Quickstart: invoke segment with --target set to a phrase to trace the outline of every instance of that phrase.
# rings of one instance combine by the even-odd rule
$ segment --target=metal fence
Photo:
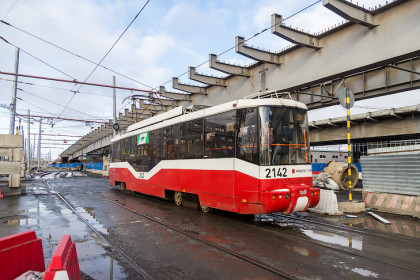
[[[385,193],[390,193],[420,196],[420,154],[407,154],[405,155],[383,155],[367,156],[361,157],[361,165],[363,172],[363,187],[365,191]]]
[[[74,163],[60,164],[56,163],[58,164],[50,164],[49,167],[60,168],[64,168],[75,169],[79,168],[80,165],[84,165],[85,169],[102,170],[103,170],[103,163]]]

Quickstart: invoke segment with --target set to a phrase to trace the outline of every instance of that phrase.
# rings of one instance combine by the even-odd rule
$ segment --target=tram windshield
[[[260,124],[260,165],[298,164],[310,163],[310,155],[307,114],[305,110],[280,107],[266,106],[261,106],[258,111]]]

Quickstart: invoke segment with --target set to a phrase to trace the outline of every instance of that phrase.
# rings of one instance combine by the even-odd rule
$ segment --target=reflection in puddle
[[[353,268],[352,271],[359,274],[360,275],[366,277],[371,277],[378,278],[379,274],[375,273],[365,269],[359,268]]]
[[[344,247],[348,247],[353,248],[358,250],[362,250],[363,248],[363,241],[361,240],[356,239],[350,236],[350,237],[341,236],[336,234],[327,232],[310,230],[302,230],[303,233],[313,239],[332,244],[339,245]]]
[[[25,217],[21,217],[17,216],[16,218],[12,219],[8,219],[3,222],[4,224],[11,225],[18,225],[22,226],[27,225],[33,225],[40,224],[40,220],[36,219],[29,218]]]
[[[96,219],[96,214],[95,214],[91,211],[95,209],[91,207],[87,207],[81,208],[83,207],[77,207],[76,210],[78,213],[80,215],[86,220],[97,230],[101,233],[106,235],[108,234],[108,230]]]

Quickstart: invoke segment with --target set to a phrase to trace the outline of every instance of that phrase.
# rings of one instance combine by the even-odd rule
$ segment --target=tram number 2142
[[[265,170],[266,174],[266,178],[283,178],[287,177],[287,169],[283,167],[284,168],[279,167],[281,168],[266,168]]]

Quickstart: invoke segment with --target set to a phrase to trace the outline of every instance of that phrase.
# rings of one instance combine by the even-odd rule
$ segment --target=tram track
[[[335,229],[341,230],[343,231],[356,233],[358,234],[387,239],[413,245],[420,246],[420,243],[415,241],[411,238],[408,240],[399,239],[392,235],[385,234],[372,232],[368,231],[365,231],[348,226],[342,226],[335,224],[317,221],[315,221],[309,218],[308,219],[294,216],[290,215],[286,215],[279,213],[271,213],[266,216],[271,216],[278,217],[285,220],[291,220],[300,221],[305,223],[309,223],[325,227],[329,227]]]
[[[362,258],[377,262],[396,267],[413,272],[420,273],[420,269],[416,269],[395,263],[361,254],[354,251],[349,250],[341,248],[338,248],[334,246],[326,244],[323,242],[318,241],[307,238],[289,234],[280,232],[273,229],[246,223],[248,225],[252,227],[271,232],[284,237],[289,238],[291,237],[295,239],[317,245],[339,252],[348,254],[353,256]],[[217,217],[221,218],[238,223],[244,223],[233,219],[219,216]],[[383,236],[378,236],[381,237]]]
[[[124,209],[156,223],[195,240],[205,244],[211,247],[258,267],[284,279],[297,279],[296,277],[286,272],[277,269],[239,253],[224,247],[191,233],[164,222],[144,213],[142,213],[133,209],[129,208],[122,204],[117,202],[110,198],[79,186],[78,188],[83,189],[83,190],[108,201]],[[124,252],[119,249],[107,238],[77,212],[67,199],[66,199],[47,182],[43,180],[44,183],[55,192],[55,193],[70,209],[74,213],[105,242],[137,271],[140,275],[146,279],[154,279],[145,271],[136,265]]]
[[[84,223],[103,241],[109,245],[116,253],[130,265],[130,267],[134,269],[142,278],[146,279],[153,280],[153,279],[145,270],[140,267],[127,255],[122,251],[100,232],[80,214],[77,211],[70,203],[66,198],[65,198],[46,181],[43,179],[42,181],[52,190],[53,190],[55,195],[66,204],[67,207]]]
[[[260,226],[250,224],[246,223],[247,225],[263,230],[278,234],[284,237],[288,238],[292,237],[301,241],[313,244],[329,249],[342,253],[345,253],[353,256],[362,258],[373,261],[392,266],[396,267],[413,272],[420,273],[420,269],[416,269],[406,266],[384,260],[364,255],[351,250],[340,248],[330,245],[326,244],[323,242],[318,241],[307,238],[289,234],[280,232],[276,230]],[[94,194],[109,200],[115,204],[124,207],[126,206],[120,204],[105,196],[100,194],[94,193]],[[224,216],[218,215],[219,218],[227,219],[227,220],[236,222],[237,223],[244,224],[244,222],[240,222],[235,219],[228,218]],[[380,234],[376,234],[376,235],[372,233],[371,235],[381,238],[387,238]],[[364,235],[364,231],[355,230],[354,231]],[[346,230],[346,227],[342,227],[336,226],[342,230]],[[414,243],[415,246],[419,244]],[[320,223],[321,226],[324,223]],[[392,239],[398,241],[398,239]],[[139,195],[134,194],[134,195],[139,196]],[[133,195],[132,193],[129,195]],[[195,235],[192,236],[196,237]]]
[[[295,279],[295,277],[291,275],[273,268],[257,261],[253,260],[248,257],[209,241],[196,235],[154,218],[148,215],[132,209],[106,196],[79,186],[77,187],[91,193],[96,196],[100,197],[109,201],[116,205],[150,220],[196,240],[206,244],[214,248],[229,254],[254,265],[271,272],[286,279]],[[230,218],[224,216],[218,215],[219,218],[227,219],[227,220],[242,224],[246,224],[257,229],[271,232],[286,238],[292,237],[294,239],[313,244],[332,250],[342,253],[348,254],[352,256],[366,259],[410,271],[420,273],[420,270],[410,267],[369,256],[364,255],[354,251],[336,247],[325,243],[307,238],[280,232],[274,229],[243,222]],[[284,215],[279,214],[275,214],[273,216],[305,222],[310,222],[317,225],[326,226],[345,231],[351,231],[360,234],[364,234],[376,237],[401,241],[401,240],[381,234],[369,233],[359,230],[337,225],[315,221],[309,221],[305,219],[297,217],[284,217]],[[129,195],[141,196],[142,195],[132,194]],[[416,243],[411,243],[414,245],[420,245]]]

